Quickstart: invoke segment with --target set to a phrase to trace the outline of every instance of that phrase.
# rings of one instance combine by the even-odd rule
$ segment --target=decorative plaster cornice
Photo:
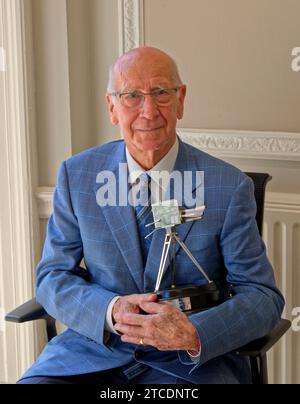
[[[184,141],[193,145],[198,148],[217,156],[224,157],[245,158],[271,160],[281,160],[300,161],[300,133],[259,132],[222,130],[178,129],[178,133]]]
[[[265,207],[266,211],[270,211],[281,212],[289,213],[300,214],[300,194],[283,193],[273,192],[270,193],[266,192]],[[300,215],[299,220],[300,222]]]
[[[53,208],[53,198],[54,188],[52,187],[40,187],[37,189],[36,196],[37,203],[39,215],[40,220],[41,219],[48,219],[50,216],[52,212]]]
[[[144,45],[144,0],[119,0],[119,51],[120,55],[132,49]]]

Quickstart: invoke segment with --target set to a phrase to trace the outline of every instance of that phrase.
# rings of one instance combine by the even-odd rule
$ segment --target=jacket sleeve
[[[261,337],[270,332],[280,319],[284,304],[284,299],[276,287],[272,268],[267,258],[264,244],[259,234],[255,218],[256,212],[256,205],[254,195],[254,187],[250,178],[246,177],[242,181],[233,194],[227,210],[222,230],[220,236],[220,246],[227,271],[227,282],[233,286],[235,296],[219,306],[191,316],[190,319],[197,329],[201,342],[201,356],[196,368],[209,360],[235,350],[251,341]],[[182,351],[180,356],[182,363],[191,364]]]
[[[87,271],[80,267],[80,263],[83,257],[83,247],[77,219],[73,211],[69,189],[66,165],[65,161],[59,170],[58,180],[54,195],[53,206],[53,213],[48,222],[46,239],[41,262],[37,265],[37,289],[36,294],[37,300],[49,314],[73,330],[91,339],[100,344],[104,344],[104,329],[107,307],[116,294],[104,289],[100,286],[89,282]]]

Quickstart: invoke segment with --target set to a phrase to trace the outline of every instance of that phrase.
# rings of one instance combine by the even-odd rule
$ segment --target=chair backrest
[[[263,221],[264,213],[265,191],[267,183],[273,178],[268,174],[267,173],[245,172],[246,176],[247,175],[253,180],[255,188],[255,197],[257,206],[257,210],[256,219],[260,235],[262,235]]]

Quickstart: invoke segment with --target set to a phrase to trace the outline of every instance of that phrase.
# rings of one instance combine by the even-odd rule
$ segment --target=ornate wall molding
[[[253,131],[217,130],[183,129],[178,129],[178,133],[182,139],[198,148],[220,157],[247,158],[269,160],[279,160],[300,161],[300,133],[259,132]]]
[[[298,194],[271,192],[270,193],[266,192],[266,196],[265,205],[266,211],[271,212],[283,212],[291,214],[298,214],[300,219],[300,195]]]
[[[37,190],[36,195],[39,217],[41,219],[48,219],[50,216],[52,212],[53,206],[53,198],[54,188],[52,187],[39,187]]]
[[[144,45],[144,0],[119,0],[119,54],[121,55],[131,49]]]

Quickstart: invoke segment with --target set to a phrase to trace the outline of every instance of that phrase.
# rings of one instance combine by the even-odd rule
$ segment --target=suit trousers
[[[185,380],[165,373],[145,365],[137,364],[132,364],[129,373],[128,371],[129,367],[124,367],[98,372],[79,375],[50,377],[46,376],[39,376],[20,379],[16,384],[92,384],[99,385],[103,384],[107,385],[122,384],[192,384]]]

